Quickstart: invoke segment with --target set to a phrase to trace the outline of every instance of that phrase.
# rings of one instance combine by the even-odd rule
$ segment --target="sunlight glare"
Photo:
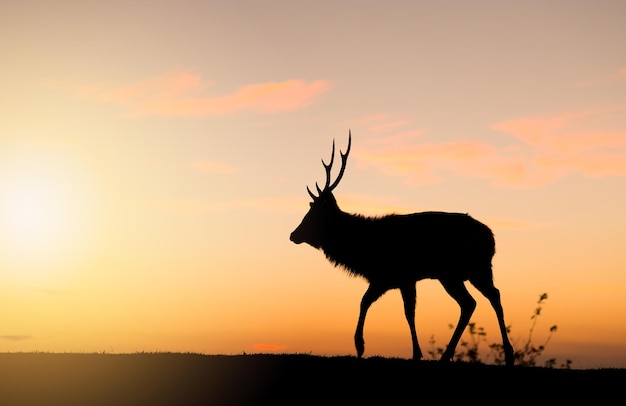
[[[5,220],[9,233],[21,244],[37,245],[50,240],[61,233],[63,228],[63,219],[69,218],[68,203],[59,189],[54,187],[54,185],[44,184],[42,180],[33,182],[33,179],[23,179],[24,185],[14,190],[9,190],[6,195]]]
[[[93,199],[90,198],[91,188],[82,175],[86,170],[65,157],[46,151],[46,154],[38,154],[34,157],[29,154],[14,155],[10,161],[0,166],[0,226],[0,252],[2,256],[0,263],[6,272],[17,274],[43,275],[67,267],[83,255],[88,238],[89,225],[93,223]]]

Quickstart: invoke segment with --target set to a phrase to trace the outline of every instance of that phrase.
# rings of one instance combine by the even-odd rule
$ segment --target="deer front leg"
[[[370,285],[364,294],[361,301],[359,318],[356,329],[354,339],[358,358],[361,358],[364,352],[364,342],[363,333],[365,320],[367,312],[372,303],[376,301],[387,289],[371,284]]]

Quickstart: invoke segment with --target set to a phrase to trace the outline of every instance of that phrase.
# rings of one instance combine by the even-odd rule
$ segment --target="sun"
[[[13,156],[10,161],[0,165],[0,263],[4,273],[10,272],[17,276],[40,276],[66,268],[84,252],[86,242],[90,240],[89,227],[92,210],[89,200],[89,190],[82,176],[84,172],[69,160],[50,151],[41,152],[34,158],[31,153]]]
[[[16,180],[20,182],[5,191],[3,216],[7,234],[11,236],[15,245],[29,246],[33,248],[47,244],[51,244],[55,239],[61,238],[66,224],[70,219],[69,209],[70,205],[70,198],[64,194],[58,182],[52,182],[40,173],[40,177],[18,176]]]

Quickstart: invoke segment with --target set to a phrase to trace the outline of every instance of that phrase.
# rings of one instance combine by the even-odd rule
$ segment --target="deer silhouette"
[[[413,360],[422,359],[415,326],[416,282],[423,279],[435,279],[440,281],[446,291],[460,306],[460,318],[445,351],[440,360],[445,362],[452,360],[457,345],[476,307],[476,302],[465,287],[465,280],[469,282],[488,299],[496,314],[502,339],[506,365],[513,365],[514,359],[513,349],[508,338],[499,291],[493,283],[492,258],[495,253],[495,239],[489,227],[466,214],[432,211],[401,215],[391,214],[379,217],[367,217],[362,215],[346,213],[339,208],[333,192],[343,177],[351,145],[351,130],[345,154],[340,151],[342,163],[338,176],[331,185],[331,170],[335,155],[335,144],[334,140],[329,165],[322,161],[326,174],[326,181],[322,190],[316,182],[317,196],[307,187],[307,191],[312,199],[309,210],[298,227],[290,234],[290,240],[297,244],[305,242],[317,249],[321,250],[332,264],[342,267],[350,275],[363,277],[369,285],[361,300],[359,317],[354,338],[357,355],[361,359],[365,348],[363,333],[367,311],[373,303],[389,290],[400,289],[412,340]]]

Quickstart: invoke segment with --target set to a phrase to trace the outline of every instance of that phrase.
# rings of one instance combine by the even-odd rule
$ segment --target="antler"
[[[332,150],[330,164],[326,164],[322,158],[322,163],[325,169],[326,175],[326,181],[323,189],[320,189],[316,181],[316,187],[319,195],[317,196],[314,195],[307,186],[307,190],[312,199],[315,200],[324,192],[331,192],[339,183],[344,173],[346,167],[348,154],[349,154],[351,146],[351,130],[349,130],[349,136],[348,145],[345,154],[340,151],[340,155],[342,162],[340,170],[338,175],[335,181],[330,185],[331,173],[331,169],[334,161],[335,151],[335,141],[333,140]]]

